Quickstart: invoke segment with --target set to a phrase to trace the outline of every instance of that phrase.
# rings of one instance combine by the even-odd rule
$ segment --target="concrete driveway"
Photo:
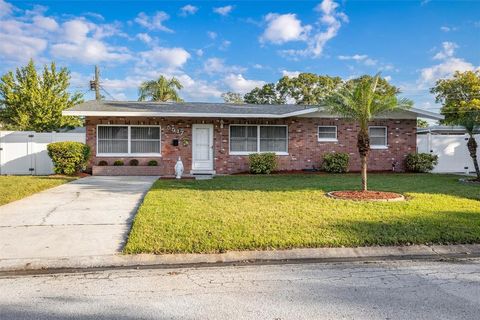
[[[117,253],[121,251],[125,243],[134,216],[144,196],[154,182],[159,177],[101,177],[97,176],[80,179],[36,194],[0,207],[0,259],[58,258],[63,257],[102,255]]]

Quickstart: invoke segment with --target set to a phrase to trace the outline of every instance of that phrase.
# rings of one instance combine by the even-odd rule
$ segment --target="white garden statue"
[[[184,167],[183,163],[181,159],[181,157],[179,157],[176,163],[175,167],[175,171],[176,179],[181,179],[182,175],[184,171]]]

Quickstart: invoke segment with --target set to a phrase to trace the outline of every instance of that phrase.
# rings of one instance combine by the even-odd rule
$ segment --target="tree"
[[[3,75],[0,79],[0,120],[5,128],[12,130],[18,130],[42,132],[49,132],[65,128],[71,128],[82,125],[82,121],[79,117],[62,116],[62,111],[75,105],[82,102],[82,94],[78,93],[70,94],[68,90],[70,83],[70,72],[65,68],[57,69],[54,62],[44,66],[42,74],[38,74],[33,59],[26,66],[16,69],[15,73],[11,71]]]
[[[431,88],[431,92],[436,95],[436,103],[442,103],[441,113],[445,116],[444,123],[454,125],[459,125],[465,128],[469,136],[467,144],[468,149],[473,162],[477,177],[477,180],[480,180],[480,171],[477,156],[477,143],[474,134],[475,130],[480,126],[480,71],[467,71],[462,73],[457,71],[451,79],[442,79],[438,80],[433,88]]]
[[[280,95],[288,97],[294,100],[296,104],[309,105],[316,105],[321,104],[323,100],[337,88],[342,82],[341,77],[332,77],[325,75],[318,75],[311,73],[300,73],[297,77],[291,77],[285,76],[278,81],[276,88]]]
[[[284,104],[288,101],[292,101],[296,104],[314,105],[321,104],[323,100],[337,88],[342,82],[341,78],[337,77],[332,77],[325,75],[318,75],[311,73],[301,73],[295,77],[284,76],[276,83],[269,83],[260,88],[255,88],[244,96],[245,103],[262,104]]]
[[[260,88],[255,88],[248,93],[244,95],[244,99],[245,103],[256,104],[286,104],[286,98],[278,92],[275,83],[269,83]]]
[[[368,129],[369,122],[375,118],[379,114],[397,109],[411,108],[412,102],[406,99],[398,99],[397,96],[399,90],[377,74],[375,77],[367,76],[363,76],[359,78],[348,81],[326,99],[326,103],[325,107],[332,113],[339,114],[358,123],[360,128],[357,138],[357,146],[361,160],[362,191],[367,191],[367,174],[368,156],[370,149],[370,141]]]
[[[222,93],[221,97],[222,97],[225,103],[232,104],[244,104],[243,96],[239,93],[231,92],[225,92],[227,93]]]
[[[178,102],[184,101],[180,97],[177,91],[182,89],[183,87],[179,80],[173,77],[169,80],[163,76],[161,76],[156,80],[152,80],[143,82],[139,89],[139,96],[138,101],[144,101],[148,99],[151,101],[158,101],[165,102],[169,101]]]
[[[417,119],[417,128],[425,128],[429,127],[429,123],[425,120],[421,119]]]

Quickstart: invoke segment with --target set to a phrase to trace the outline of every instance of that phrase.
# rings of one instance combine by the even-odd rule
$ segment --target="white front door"
[[[209,171],[213,170],[213,124],[194,124],[192,127],[192,170],[204,170]]]

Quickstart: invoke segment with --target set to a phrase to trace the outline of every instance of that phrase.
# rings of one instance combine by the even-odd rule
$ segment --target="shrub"
[[[427,172],[433,170],[434,166],[438,164],[438,156],[426,153],[411,153],[407,155],[405,160],[406,170],[412,172],[418,172],[422,173]]]
[[[132,159],[129,161],[129,165],[132,166],[137,166],[139,165],[139,161],[136,159]]]
[[[343,173],[348,172],[349,163],[349,159],[350,157],[348,153],[328,153],[324,155],[322,165],[321,167],[324,171],[332,173]]]
[[[108,166],[108,162],[104,160],[98,162],[98,166]]]
[[[85,168],[91,155],[91,151],[89,146],[83,143],[66,141],[67,142],[58,142],[52,143],[47,146],[48,155],[52,160],[54,167],[54,172],[58,174],[75,175]]]
[[[114,161],[113,165],[116,166],[123,166],[124,164],[125,163],[121,160],[118,160]]]
[[[252,154],[249,156],[249,160],[250,172],[256,174],[269,174],[276,169],[277,165],[277,158],[275,153],[261,153],[259,154]]]
[[[158,164],[159,163],[155,160],[151,160],[148,162],[148,166],[157,166]]]

